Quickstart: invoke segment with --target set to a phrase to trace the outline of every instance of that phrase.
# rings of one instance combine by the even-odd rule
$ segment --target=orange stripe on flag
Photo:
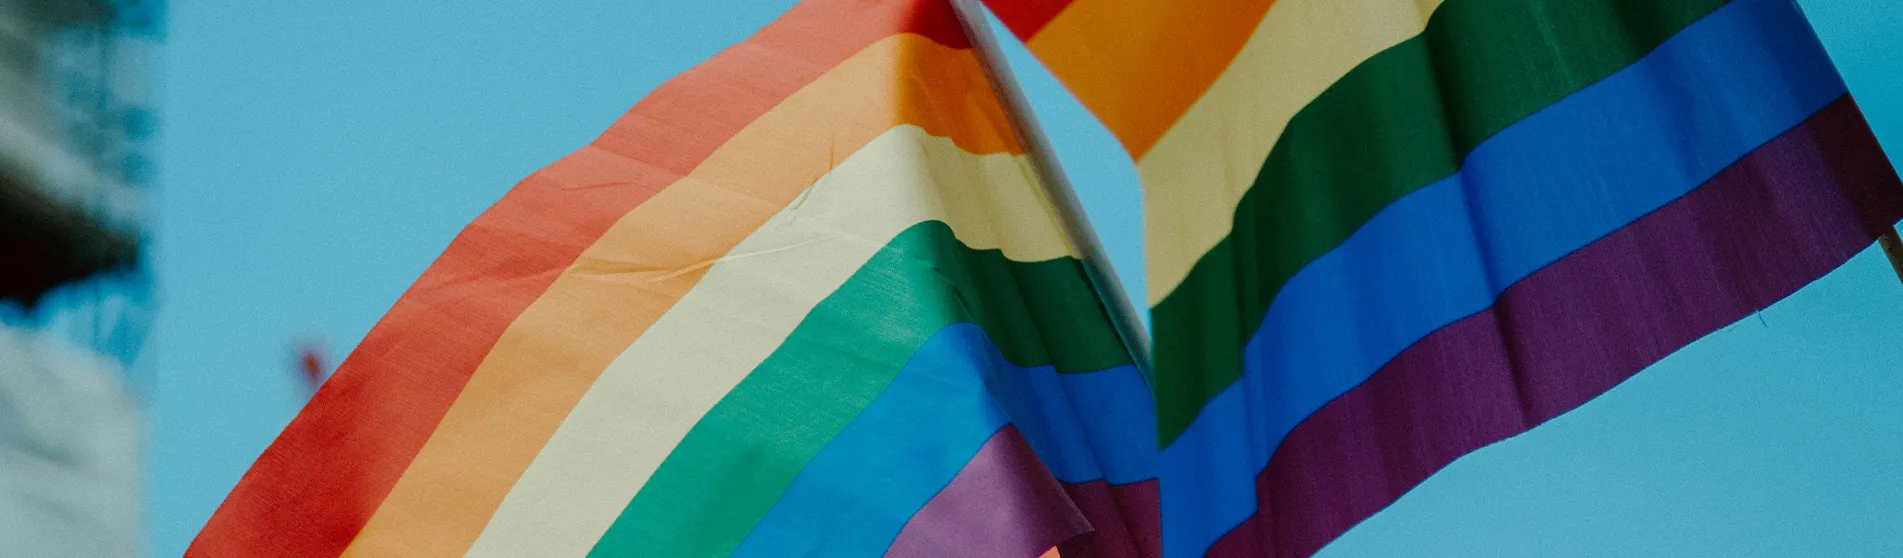
[[[1184,0],[1075,0],[1026,42],[1032,51],[1098,116],[1136,159],[1141,157],[1223,72],[1273,5],[1275,0],[1243,0],[1195,3],[1197,9],[1184,9]]]
[[[874,44],[785,101],[728,142],[694,172],[633,211],[584,254],[500,339],[417,457],[348,550],[376,555],[439,555],[466,551],[520,476],[608,364],[695,286],[712,265],[849,155],[894,125],[915,124],[974,153],[1021,152],[978,62],[969,50],[950,49],[917,35],[899,35]]]
[[[812,0],[799,5],[758,34],[671,81],[640,102],[591,145],[528,178],[470,225],[399,301],[230,494],[188,551],[191,556],[327,556],[343,551],[392,488],[505,330],[591,245],[619,219],[686,174],[741,129],[846,58],[880,39],[904,32],[919,33],[949,46],[966,47],[962,31],[942,18],[917,18],[919,12],[945,8],[926,0],[869,3],[852,0]]]

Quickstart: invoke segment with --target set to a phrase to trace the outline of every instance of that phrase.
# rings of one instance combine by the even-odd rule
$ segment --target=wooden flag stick
[[[1087,277],[1145,381],[1152,380],[1150,341],[1138,314],[1113,270],[1096,234],[1033,111],[1010,67],[978,0],[950,0],[978,59],[984,68],[1016,131],[1041,185],[1067,230],[1070,240],[1079,252]]]
[[[1899,238],[1897,231],[1893,228],[1889,228],[1878,238],[1878,244],[1883,248],[1900,280],[1903,280],[1903,238]]]

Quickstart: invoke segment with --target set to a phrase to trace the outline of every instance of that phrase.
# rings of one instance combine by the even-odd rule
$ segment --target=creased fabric
[[[1304,556],[1312,553],[1458,457],[1577,407],[1679,348],[1776,301],[1834,269],[1901,216],[1895,177],[1801,14],[1788,0],[1548,1],[1490,0],[1292,0],[1189,3],[1155,0],[1077,0],[1024,3],[993,0],[996,13],[1121,141],[1136,162],[1143,187],[1155,352],[1160,532],[1164,556]]]
[[[1074,540],[1117,556],[1129,536],[1087,537],[1099,528],[1127,532],[1123,497],[1074,487],[1154,478],[1153,401],[1107,316],[949,4],[942,0],[809,0],[741,44],[658,88],[590,145],[529,177],[468,227],[377,327],[235,489],[189,550],[192,556],[824,556],[951,555],[970,548],[1032,557]],[[984,506],[1009,501],[1013,512],[999,516]]]

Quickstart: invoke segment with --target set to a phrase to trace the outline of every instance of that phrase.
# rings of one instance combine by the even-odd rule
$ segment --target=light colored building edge
[[[0,325],[0,556],[131,557],[139,552],[140,410],[136,399],[128,392],[118,362],[41,332]]]
[[[142,205],[142,194],[125,179],[124,154],[129,152],[118,80],[129,66],[115,64],[121,5],[107,0],[0,0],[0,300],[0,306],[24,305],[30,317],[22,324],[0,323],[0,555],[132,557],[140,552],[140,409],[121,360],[64,334],[51,317],[74,312],[108,318],[107,304],[90,296],[41,298],[59,286],[122,270],[138,270],[141,233],[137,213],[124,210]],[[88,319],[95,337],[107,329]]]

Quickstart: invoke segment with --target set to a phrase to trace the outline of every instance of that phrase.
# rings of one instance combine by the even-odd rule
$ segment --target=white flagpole
[[[978,0],[950,0],[973,47],[974,53],[985,69],[1016,131],[1042,187],[1054,206],[1080,256],[1088,279],[1146,382],[1152,380],[1150,340],[1134,307],[1113,270],[1068,178],[1061,168],[1047,137],[1038,122],[1009,65]]]

